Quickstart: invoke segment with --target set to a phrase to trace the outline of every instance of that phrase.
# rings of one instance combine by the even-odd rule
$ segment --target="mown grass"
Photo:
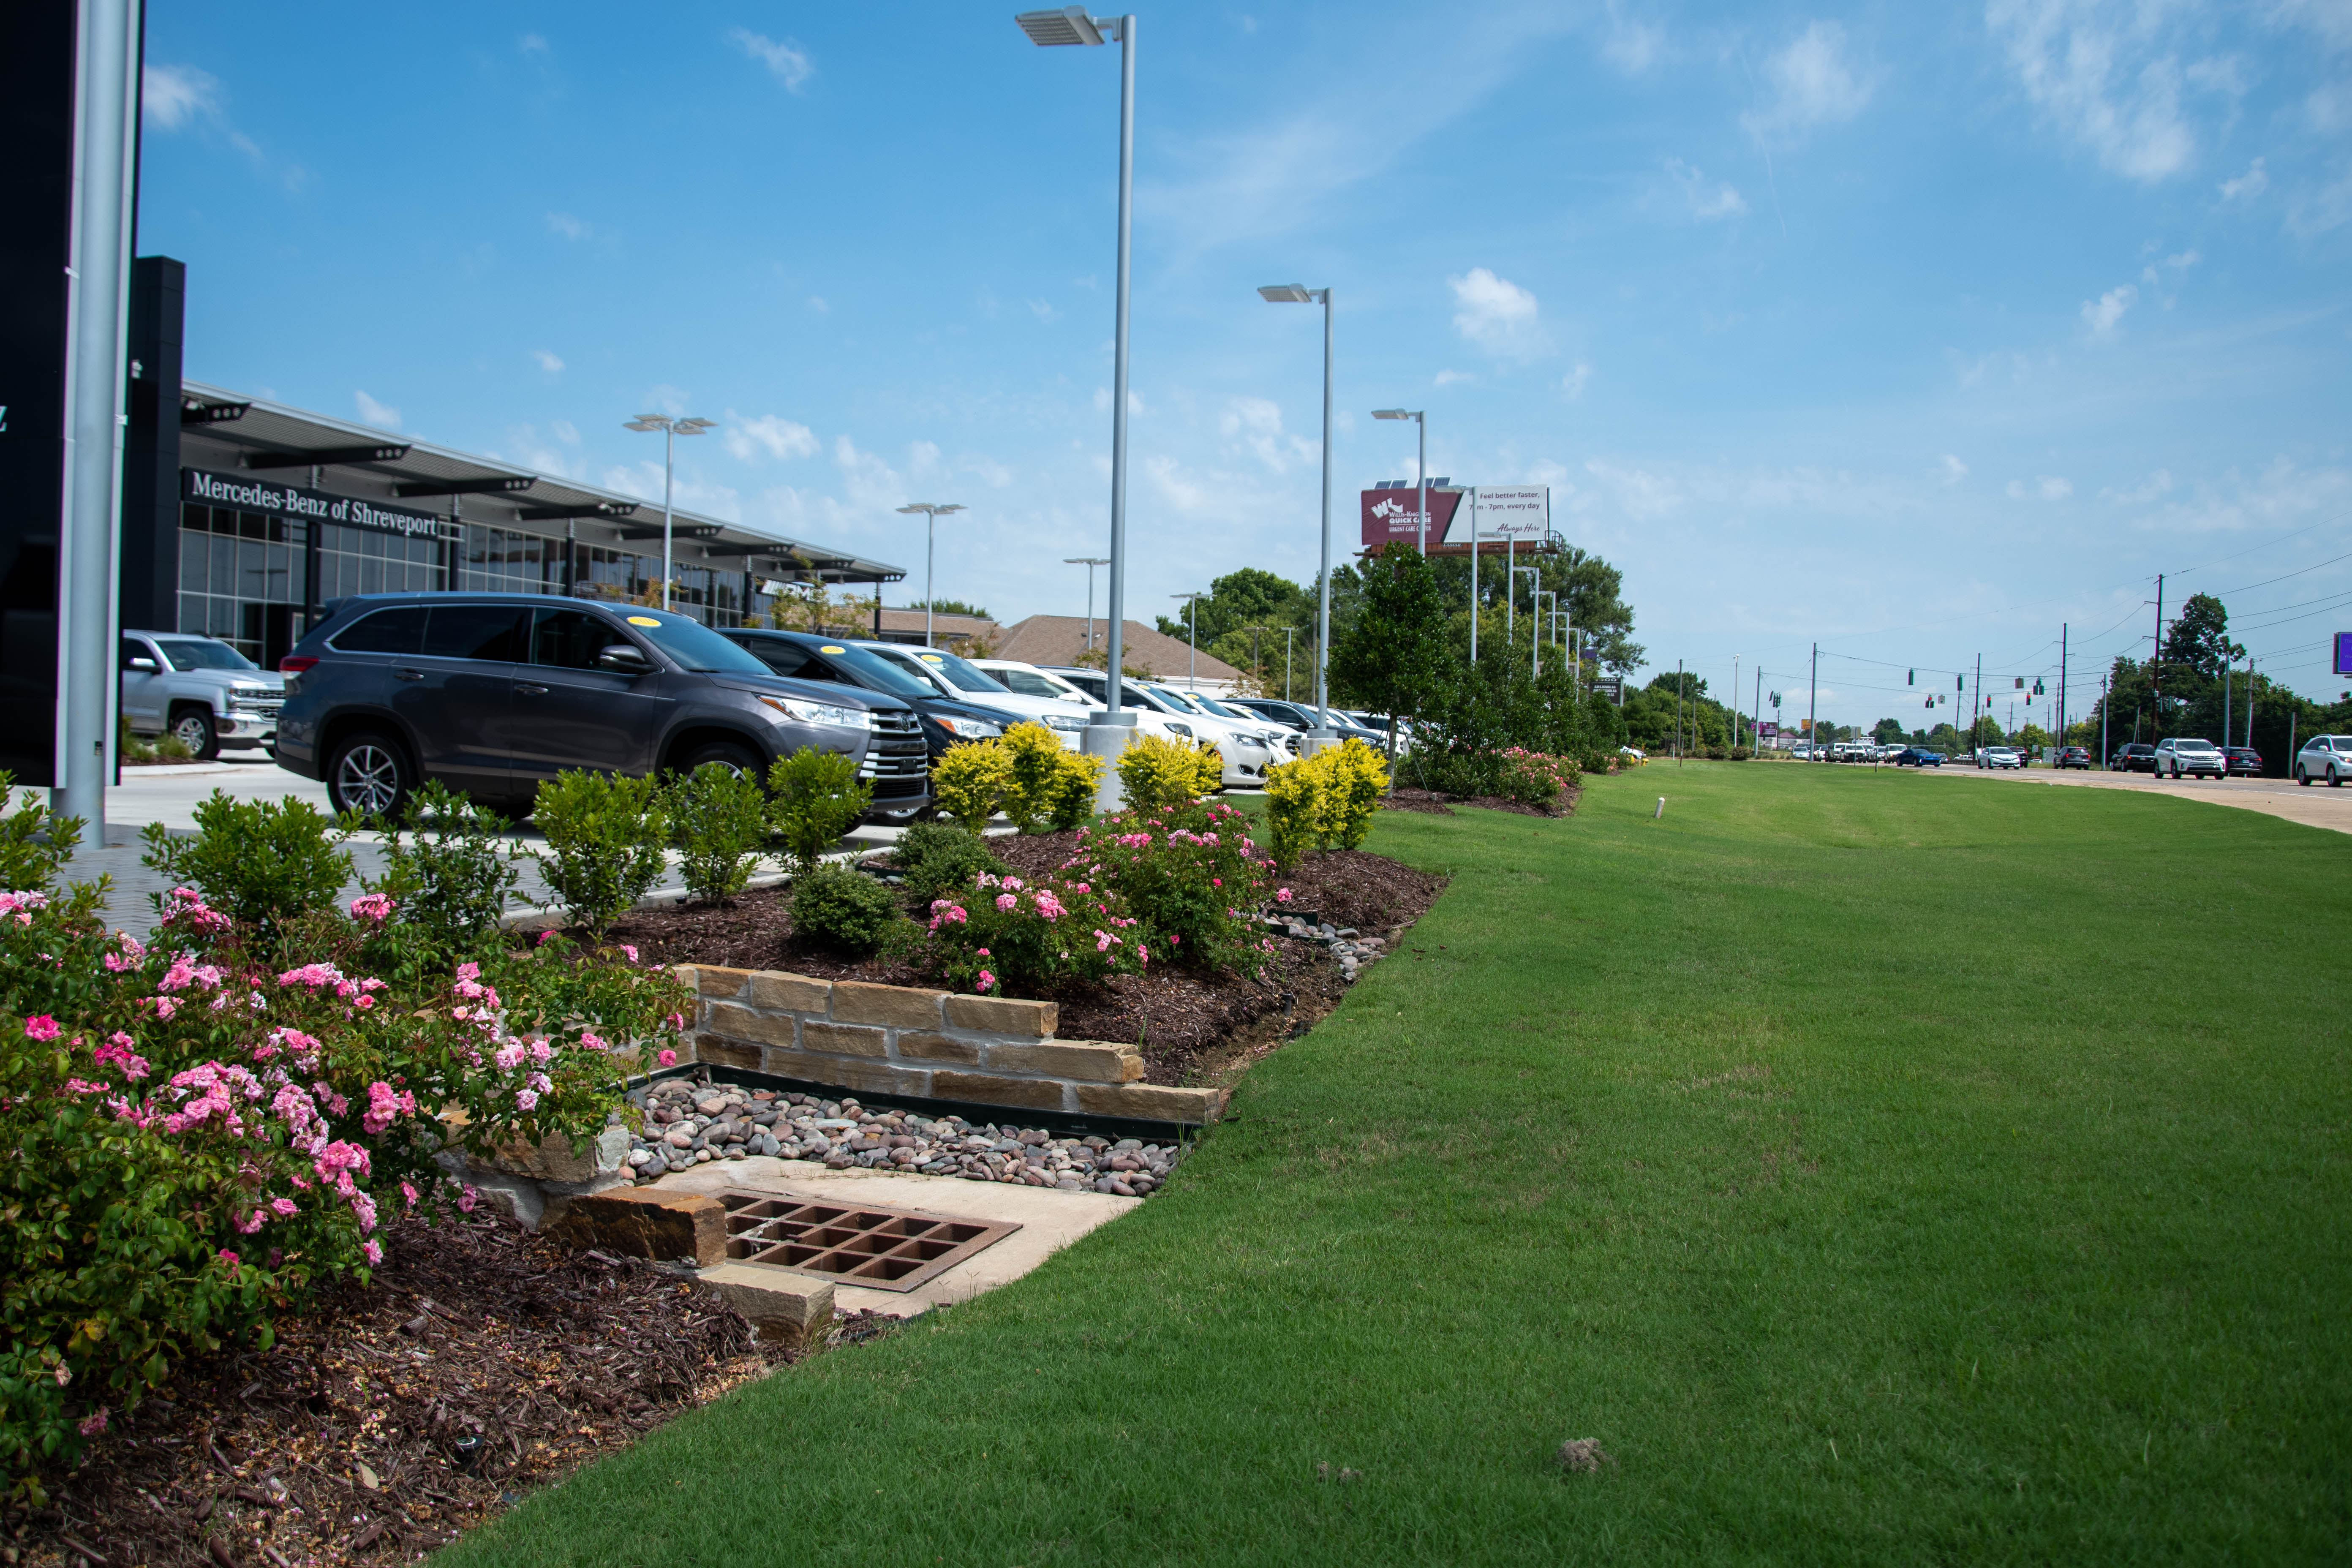
[[[1455,879],[1433,913],[1320,1028],[1263,1063],[1171,1189],[1018,1283],[871,1346],[826,1355],[663,1429],[444,1553],[450,1563],[1301,1563],[1648,1562],[2162,1562],[2341,1560],[2352,1537],[2352,1242],[2344,941],[2352,933],[2352,839],[2232,810],[2126,794],[1848,771],[1718,765],[1597,781],[1568,823],[1487,814],[1384,817],[1371,846]],[[1599,1475],[1562,1475],[1553,1450],[1591,1436],[1616,1460]]]

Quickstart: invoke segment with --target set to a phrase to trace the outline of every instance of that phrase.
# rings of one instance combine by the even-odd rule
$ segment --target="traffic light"
[[[1965,691],[1966,683],[1965,675],[1956,676],[1956,692]]]
[[[2023,689],[2025,683],[2021,677],[2014,678],[2014,686],[2016,689]]]
[[[1916,685],[1916,669],[1912,669],[1906,672],[1906,685]]]

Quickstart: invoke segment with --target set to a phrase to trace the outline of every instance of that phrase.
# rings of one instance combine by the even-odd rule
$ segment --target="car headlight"
[[[936,721],[950,733],[965,739],[988,739],[1001,736],[1004,730],[1001,724],[966,717],[934,716]]]
[[[1193,732],[1190,725],[1171,721],[1166,726],[1171,732],[1181,735],[1189,739],[1192,738]]]
[[[760,700],[773,710],[800,723],[871,731],[871,715],[866,710],[787,698],[761,695]]]
[[[1083,719],[1076,716],[1054,714],[1045,716],[1041,722],[1055,731],[1076,732],[1082,731],[1086,726]]]

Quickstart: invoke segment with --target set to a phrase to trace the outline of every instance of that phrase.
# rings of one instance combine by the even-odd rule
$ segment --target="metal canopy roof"
[[[584,543],[640,551],[647,537],[660,539],[659,503],[509,463],[454,450],[187,380],[184,384],[183,462],[193,468],[240,468],[245,453],[273,458],[265,471],[290,478],[299,466],[285,458],[315,451],[326,458],[354,457],[353,448],[406,447],[405,454],[393,460],[322,462],[320,489],[384,501],[446,487],[468,487],[457,502],[461,521],[562,537],[543,515],[551,510],[576,510],[572,534]],[[907,569],[674,507],[674,556],[679,565],[747,571],[782,580],[882,583],[904,580]],[[527,488],[506,492],[473,492],[471,488],[520,480]]]

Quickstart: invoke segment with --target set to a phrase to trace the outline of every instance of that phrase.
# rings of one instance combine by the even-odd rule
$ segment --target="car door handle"
[[[546,694],[550,689],[545,685],[531,683],[518,683],[514,689],[520,694],[536,696]]]
[[[422,680],[425,677],[425,672],[417,669],[396,668],[394,672],[397,679],[407,681]]]

